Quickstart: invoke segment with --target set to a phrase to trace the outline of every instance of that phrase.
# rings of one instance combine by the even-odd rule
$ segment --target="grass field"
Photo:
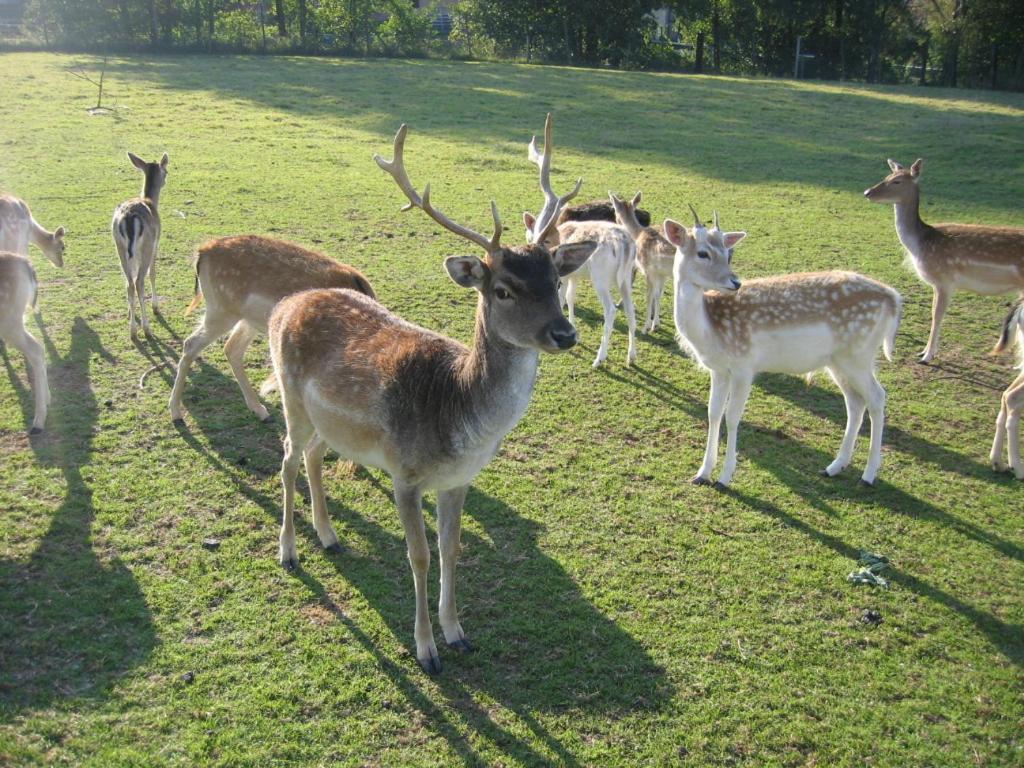
[[[115,112],[91,117],[95,91],[64,71],[94,60],[39,54],[0,55],[0,187],[24,197],[45,226],[69,228],[65,269],[57,270],[34,251],[41,301],[26,325],[46,346],[53,400],[46,434],[28,439],[31,399],[22,356],[4,350],[0,407],[0,764],[638,765],[1019,766],[1024,759],[1024,486],[986,464],[1000,390],[1014,377],[1011,358],[989,358],[1008,299],[956,295],[936,366],[913,363],[927,335],[931,292],[903,265],[890,208],[869,204],[860,192],[886,174],[885,158],[924,158],[923,217],[1024,226],[1024,96],[461,63],[180,57],[111,59],[104,96]],[[383,303],[415,323],[469,340],[475,298],[448,281],[441,258],[468,248],[417,212],[400,214],[401,194],[371,160],[407,121],[409,173],[453,219],[484,229],[493,196],[509,228],[505,242],[522,242],[520,212],[539,209],[540,195],[525,146],[549,110],[555,114],[555,189],[585,176],[585,198],[642,189],[653,217],[689,220],[686,203],[750,233],[733,258],[740,277],[823,268],[857,269],[897,286],[906,299],[895,363],[879,365],[889,400],[883,471],[876,489],[857,486],[868,444],[862,436],[853,466],[835,480],[817,474],[834,456],[846,416],[832,382],[766,375],[756,382],[741,433],[739,471],[726,494],[688,484],[703,454],[708,377],[675,349],[668,305],[661,330],[639,341],[639,366],[627,368],[621,315],[606,368],[590,370],[602,318],[592,289],[580,292],[581,346],[568,355],[544,358],[532,406],[468,495],[458,591],[461,620],[478,650],[460,657],[442,648],[443,674],[429,679],[414,663],[412,581],[387,476],[328,461],[330,511],[346,551],[330,556],[318,546],[305,499],[300,506],[298,573],[277,566],[282,420],[276,394],[268,400],[275,422],[261,425],[246,409],[217,344],[189,379],[186,427],[174,428],[166,411],[172,370],[145,371],[177,356],[196,319],[181,316],[192,295],[191,253],[208,237],[249,232],[271,234],[321,249],[365,271]],[[126,149],[151,159],[170,152],[157,287],[165,306],[151,342],[129,342],[122,278],[108,230],[112,209],[141,186]],[[889,591],[846,583],[861,548],[893,560]],[[250,351],[251,377],[262,381],[269,357],[262,341]],[[437,597],[437,552],[431,565],[431,605]],[[881,612],[880,626],[860,621],[866,608]]]

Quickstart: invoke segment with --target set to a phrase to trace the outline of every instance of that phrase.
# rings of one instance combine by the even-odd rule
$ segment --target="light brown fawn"
[[[56,267],[63,267],[63,258],[65,251],[65,229],[62,225],[53,232],[49,232],[36,221],[25,201],[10,194],[0,194],[0,250],[20,255],[29,258],[29,244],[36,245]]]
[[[740,282],[731,268],[731,250],[746,233],[722,233],[718,227],[708,231],[694,211],[694,227],[690,230],[670,219],[663,223],[664,236],[676,246],[674,320],[680,341],[711,374],[708,438],[703,462],[692,483],[709,485],[718,457],[718,440],[723,413],[728,427],[725,461],[716,486],[729,485],[737,463],[737,429],[757,372],[810,373],[825,367],[842,391],[847,409],[846,430],[836,459],[822,472],[833,477],[849,464],[866,407],[871,419],[870,455],[860,482],[872,486],[880,468],[886,394],[874,374],[874,363],[880,345],[890,361],[900,316],[901,298],[894,289],[864,276],[847,272],[801,273]]]
[[[631,201],[626,201],[609,192],[609,197],[619,224],[625,227],[636,243],[636,263],[645,277],[647,288],[647,305],[643,332],[649,333],[655,330],[660,320],[660,302],[666,283],[671,279],[676,248],[656,228],[642,225],[636,214],[643,195],[639,190]]]
[[[45,355],[42,345],[24,327],[24,314],[29,305],[35,306],[38,284],[34,269],[24,256],[9,252],[0,252],[0,339],[21,351],[27,359],[34,396],[34,412],[30,434],[38,434],[44,430],[50,396],[47,378]]]
[[[919,158],[908,168],[889,158],[890,175],[863,193],[872,202],[894,204],[897,235],[908,254],[918,276],[933,287],[932,319],[928,342],[920,357],[920,362],[929,363],[938,352],[940,326],[952,295],[958,289],[989,295],[1019,292],[1024,296],[1024,228],[955,224],[928,225],[919,216],[919,182],[923,161]]]
[[[272,309],[284,296],[314,288],[351,288],[374,299],[375,295],[367,279],[357,270],[327,256],[291,243],[255,235],[244,235],[211,240],[198,249],[195,265],[196,272],[195,297],[186,312],[187,316],[205,297],[206,309],[201,325],[185,340],[169,403],[172,420],[180,424],[183,420],[182,399],[189,368],[204,348],[230,330],[224,351],[248,407],[261,421],[270,418],[267,409],[259,400],[245,372],[244,361],[245,352],[257,333],[265,334]]]
[[[134,303],[138,300],[142,327],[145,334],[150,336],[150,328],[145,306],[145,278],[149,275],[152,294],[151,301],[154,312],[158,309],[156,289],[156,259],[161,230],[161,222],[158,210],[158,201],[167,176],[168,156],[165,152],[159,162],[147,162],[128,151],[128,157],[132,164],[145,174],[141,196],[121,203],[115,210],[111,224],[112,234],[126,281],[130,337],[136,340],[138,328],[135,317]]]
[[[303,453],[310,489],[314,526],[324,547],[336,550],[339,541],[328,519],[322,477],[322,459],[329,446],[351,461],[387,470],[393,480],[395,501],[405,532],[415,588],[415,638],[417,659],[426,672],[437,673],[441,668],[428,611],[426,582],[430,556],[422,510],[422,492],[436,488],[441,590],[438,615],[446,642],[457,651],[470,649],[457,615],[454,593],[454,572],[459,550],[461,511],[471,481],[492,459],[506,434],[516,425],[528,405],[536,378],[540,351],[559,352],[575,346],[577,334],[561,312],[557,297],[557,276],[577,269],[595,248],[592,242],[559,247],[553,255],[540,243],[510,248],[500,246],[501,225],[495,203],[491,204],[495,230],[490,238],[453,222],[431,205],[429,184],[420,196],[405,171],[403,156],[407,127],[403,124],[394,140],[394,160],[374,159],[393,178],[410,202],[405,208],[419,208],[442,227],[483,248],[486,258],[451,256],[444,266],[457,285],[478,291],[475,336],[470,347],[403,320],[367,296],[351,290],[312,290],[286,297],[273,311],[268,334],[287,427],[282,474],[284,507],[279,559],[287,570],[298,566],[293,517],[299,454]],[[557,197],[545,206],[541,223],[558,217]]]

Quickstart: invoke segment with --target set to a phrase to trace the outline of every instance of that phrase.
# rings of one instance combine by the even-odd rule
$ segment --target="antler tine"
[[[403,156],[404,144],[408,129],[406,124],[402,124],[396,134],[394,142],[394,158],[389,162],[376,153],[373,158],[380,168],[391,175],[410,202],[400,209],[404,211],[417,206],[436,222],[446,229],[481,246],[490,254],[500,249],[501,224],[495,202],[491,200],[491,208],[496,230],[490,239],[481,234],[461,225],[457,224],[431,205],[429,182],[425,187],[422,197],[417,193],[405,169]]]
[[[547,113],[546,117],[544,135],[544,150],[541,154],[536,147],[536,135],[532,138],[528,148],[529,159],[540,168],[540,185],[545,198],[545,203],[537,219],[533,234],[534,243],[542,240],[542,236],[557,217],[563,207],[578,194],[582,186],[583,178],[578,179],[573,189],[565,195],[560,197],[553,191],[550,179],[550,171],[553,152],[553,122],[551,113]]]
[[[688,205],[694,217],[695,227],[698,228],[704,228],[704,225],[699,216],[697,212],[691,204]]]
[[[722,230],[719,223],[719,215],[717,210],[713,210],[713,220],[714,228],[718,230]]]

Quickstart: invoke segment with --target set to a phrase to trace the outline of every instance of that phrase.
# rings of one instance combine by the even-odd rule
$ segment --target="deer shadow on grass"
[[[657,710],[669,697],[665,674],[640,644],[590,604],[564,568],[537,546],[538,526],[498,500],[474,488],[469,492],[463,513],[484,528],[485,539],[463,528],[463,553],[457,575],[460,616],[478,650],[458,656],[446,648],[434,623],[445,670],[431,682],[441,690],[447,706],[459,714],[453,718],[424,688],[425,678],[415,662],[413,588],[404,539],[396,513],[392,530],[332,499],[330,472],[326,473],[329,514],[344,545],[341,554],[325,553],[311,524],[307,488],[300,473],[301,501],[295,517],[300,543],[300,567],[294,575],[376,661],[413,710],[469,764],[483,763],[466,737],[467,726],[522,762],[537,764],[552,761],[535,746],[500,725],[473,696],[480,691],[510,710],[563,765],[579,765],[568,749],[539,723],[535,712],[579,709],[625,713]],[[206,408],[192,408],[192,420],[203,441],[187,427],[178,427],[180,435],[216,470],[228,476],[242,495],[268,513],[268,536],[277,537],[282,503],[255,486],[255,473],[265,480],[271,465],[264,459],[237,464],[250,441],[274,456],[273,471],[279,469],[281,430],[252,420],[253,438],[240,438],[237,431],[220,429]],[[358,590],[408,652],[400,660],[389,659],[363,628],[337,605],[328,588],[302,566],[315,558],[331,563],[344,581]],[[392,491],[387,473],[362,470],[353,482],[369,484],[383,496],[386,508],[393,511]],[[434,546],[429,582],[433,612],[436,607],[438,568]],[[217,388],[236,390],[233,381],[222,375]],[[425,501],[424,514],[431,528],[434,505]],[[252,416],[238,397],[239,415]],[[366,547],[345,546],[356,539]]]
[[[97,359],[114,360],[87,322],[78,316],[72,325],[70,349],[62,358],[40,321],[50,369],[51,405],[46,432],[32,439],[31,446],[40,465],[60,469],[64,485],[64,497],[52,514],[49,527],[27,560],[0,560],[0,645],[6,672],[0,686],[0,711],[7,718],[20,709],[45,707],[56,699],[104,697],[123,673],[143,662],[157,641],[147,604],[132,574],[115,555],[100,552],[92,530],[95,508],[88,473],[83,471],[93,459],[92,443],[100,412],[90,383],[90,366]]]

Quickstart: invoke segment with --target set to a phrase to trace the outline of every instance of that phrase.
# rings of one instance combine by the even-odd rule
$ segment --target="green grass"
[[[162,765],[299,763],[369,765],[1020,765],[1024,746],[1024,485],[989,471],[987,456],[1000,391],[1013,377],[1012,360],[987,357],[1008,299],[957,295],[946,321],[938,366],[913,364],[927,334],[930,292],[904,267],[889,208],[866,203],[860,192],[885,174],[884,158],[924,158],[924,218],[1024,225],[1024,96],[437,62],[172,57],[112,59],[105,83],[114,114],[89,116],[95,92],[63,71],[78,58],[21,53],[1,56],[0,187],[25,197],[42,223],[70,230],[64,271],[33,255],[41,281],[39,310],[27,325],[47,346],[53,402],[46,435],[27,440],[31,401],[22,356],[6,350],[0,392],[0,764]],[[853,468],[831,481],[816,475],[834,456],[846,416],[832,383],[766,375],[756,383],[741,431],[739,471],[728,494],[688,485],[703,452],[708,377],[675,350],[670,323],[639,342],[639,366],[627,369],[621,318],[606,369],[591,371],[601,317],[592,289],[580,293],[581,348],[545,360],[531,407],[496,459],[480,474],[467,502],[458,592],[462,622],[479,650],[461,658],[442,649],[444,673],[429,679],[414,664],[412,582],[387,476],[328,464],[330,513],[347,550],[333,557],[320,550],[303,501],[299,537],[302,570],[289,576],[276,565],[282,420],[260,425],[246,410],[220,350],[211,346],[186,389],[187,428],[173,428],[167,410],[171,369],[146,370],[177,355],[195,320],[180,315],[192,294],[191,252],[209,236],[264,232],[320,248],[365,271],[383,303],[414,322],[467,340],[472,329],[473,297],[447,280],[440,260],[468,248],[416,212],[399,214],[400,193],[369,157],[389,153],[397,124],[409,122],[408,170],[453,219],[484,229],[493,196],[510,228],[505,241],[521,242],[520,211],[539,209],[540,194],[524,150],[549,110],[555,114],[555,189],[583,174],[586,198],[641,189],[654,216],[687,219],[686,202],[750,234],[733,259],[740,277],[822,268],[854,268],[895,285],[906,298],[896,363],[879,366],[889,397],[885,463],[877,489],[856,485],[868,448],[862,436]],[[158,287],[166,305],[153,342],[132,346],[109,220],[115,203],[138,192],[140,177],[123,156],[129,149],[149,159],[170,153]],[[846,584],[860,548],[883,552],[894,562],[888,592]],[[257,382],[268,368],[262,341],[248,359]],[[877,628],[858,620],[869,607],[884,616]]]

